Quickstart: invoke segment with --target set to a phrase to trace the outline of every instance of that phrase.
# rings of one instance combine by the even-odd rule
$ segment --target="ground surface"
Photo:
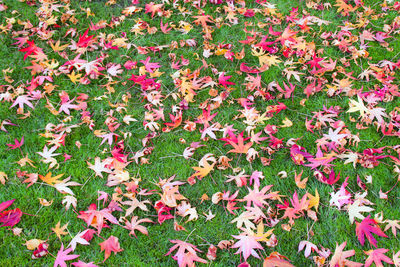
[[[237,1],[233,4],[197,4],[193,1],[158,1],[133,4],[128,1],[15,1],[0,0],[0,101],[1,136],[0,141],[0,202],[16,199],[8,209],[0,208],[0,222],[9,226],[0,228],[0,266],[49,266],[63,259],[58,255],[62,243],[64,249],[84,231],[94,236],[80,239],[73,253],[81,257],[66,262],[92,262],[99,265],[173,266],[186,260],[206,261],[213,266],[234,266],[246,261],[253,266],[262,265],[264,259],[277,251],[296,266],[349,264],[336,248],[347,240],[346,250],[354,250],[348,259],[368,265],[383,253],[390,258],[379,257],[386,263],[397,263],[400,244],[396,235],[400,201],[398,182],[400,120],[398,78],[400,43],[398,39],[400,23],[399,4],[376,1],[303,1],[296,7],[292,1]],[[179,254],[175,260],[167,253],[173,245],[170,240],[180,240],[194,245],[203,252]],[[101,248],[112,241],[115,236],[122,250],[106,258]],[[137,226],[135,236],[129,235],[133,216],[155,222],[142,222],[149,232]],[[377,241],[364,236],[359,230],[368,231],[368,215]],[[47,243],[49,254],[32,260],[43,245]],[[216,258],[207,252],[212,244],[217,247]],[[107,227],[98,222],[105,215]],[[304,244],[309,250],[297,251]],[[93,202],[97,205],[91,212],[89,207]],[[223,239],[228,244],[221,250]],[[245,140],[241,146],[241,132]]]

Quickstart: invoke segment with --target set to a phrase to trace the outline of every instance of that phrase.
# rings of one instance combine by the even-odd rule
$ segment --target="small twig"
[[[187,240],[190,236],[196,229],[195,227],[188,235],[185,240],[186,243]]]

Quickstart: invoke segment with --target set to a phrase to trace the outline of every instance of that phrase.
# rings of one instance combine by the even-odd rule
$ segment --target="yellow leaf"
[[[50,45],[54,52],[58,52],[62,51],[68,47],[68,44],[67,44],[60,46],[60,40],[58,40],[55,44],[51,43],[50,44]]]
[[[264,66],[265,65],[270,66],[275,65],[281,62],[278,58],[278,56],[272,55],[263,55],[259,57],[259,62],[260,66]]]
[[[34,162],[28,158],[28,155],[26,156],[25,157],[20,159],[17,163],[22,167],[23,167],[27,164],[28,164],[32,167],[36,168],[37,167],[33,165]]]
[[[68,233],[68,232],[64,230],[66,229],[69,223],[65,224],[64,226],[60,227],[60,221],[56,224],[55,228],[52,228],[52,231],[56,234],[59,239],[61,239],[61,235],[67,235]]]
[[[257,233],[255,235],[256,237],[260,237],[261,238],[257,240],[258,242],[265,241],[265,242],[269,240],[270,239],[266,238],[272,234],[274,229],[271,229],[264,233],[264,226],[263,222],[260,222],[257,226]]]
[[[212,171],[215,164],[214,162],[211,166],[206,160],[203,167],[191,167],[197,172],[193,174],[192,177],[198,177],[200,180],[207,175]]]
[[[307,193],[307,196],[309,200],[309,204],[308,208],[311,209],[313,207],[315,207],[315,210],[318,211],[319,203],[320,199],[319,194],[316,188],[315,191],[315,196],[314,196],[309,193]]]
[[[37,239],[33,239],[26,241],[27,242],[23,245],[26,245],[28,250],[35,250],[40,244],[44,242],[43,240]]]
[[[42,198],[38,198],[41,205],[47,207],[47,206],[51,206],[53,202],[53,200],[49,201],[45,200],[47,199]]]
[[[303,170],[297,175],[296,171],[295,174],[295,182],[297,186],[301,189],[305,189],[306,188],[306,184],[308,180],[308,177],[307,177],[302,180],[301,179],[302,173],[303,175]]]
[[[67,75],[74,84],[78,81],[79,81],[82,75],[83,74],[79,74],[79,73],[75,75],[75,73],[73,70],[72,73]]]
[[[283,124],[279,127],[286,128],[284,127],[289,127],[293,126],[293,122],[286,117],[285,118],[282,122]]]
[[[0,172],[0,182],[4,185],[7,179],[8,178],[6,173],[2,172]]]
[[[46,174],[46,176],[39,175],[39,178],[43,181],[50,185],[53,185],[61,182],[61,181],[57,179],[61,178],[64,174],[56,175],[58,176],[51,177],[52,173],[50,172]]]

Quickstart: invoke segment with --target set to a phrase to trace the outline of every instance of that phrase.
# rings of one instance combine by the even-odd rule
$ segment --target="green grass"
[[[49,171],[36,152],[43,151],[47,139],[41,136],[49,123],[58,124],[65,118],[65,114],[57,116],[51,114],[47,108],[45,99],[40,99],[28,119],[21,120],[10,103],[3,101],[0,106],[0,120],[9,119],[19,127],[7,126],[9,133],[0,132],[0,170],[9,175],[6,184],[0,186],[0,202],[15,198],[14,208],[18,207],[24,212],[35,216],[24,215],[17,226],[23,229],[21,236],[15,236],[8,229],[0,228],[0,266],[52,266],[54,261],[53,256],[32,260],[30,251],[23,245],[25,241],[36,238],[48,241],[50,254],[56,255],[61,243],[55,235],[48,235],[59,220],[63,226],[67,222],[70,235],[62,236],[62,242],[66,246],[74,235],[85,229],[86,225],[71,208],[67,212],[61,202],[64,196],[53,188],[39,183],[27,188],[17,176],[18,170],[44,175]],[[334,161],[336,172],[341,172],[341,180],[334,186],[323,184],[313,177],[313,171],[306,167],[294,165],[288,149],[281,149],[271,156],[273,160],[270,166],[263,166],[259,159],[250,164],[244,156],[230,154],[232,168],[241,167],[248,174],[255,170],[262,171],[265,177],[260,185],[274,185],[273,190],[291,197],[296,190],[300,196],[318,189],[321,199],[317,223],[306,217],[296,220],[291,231],[282,230],[281,224],[288,223],[285,219],[273,228],[279,242],[274,248],[263,245],[265,250],[258,253],[264,258],[274,251],[286,256],[297,266],[313,266],[313,261],[297,251],[299,242],[305,240],[334,251],[336,243],[347,241],[347,249],[356,249],[356,256],[351,260],[364,262],[367,256],[362,252],[373,248],[368,244],[361,246],[355,234],[355,224],[349,224],[347,212],[329,206],[330,194],[349,176],[349,188],[354,192],[359,192],[355,177],[373,176],[373,184],[367,184],[369,200],[374,203],[375,214],[382,211],[385,219],[399,218],[400,191],[397,186],[390,192],[388,200],[379,199],[379,190],[387,191],[396,183],[396,176],[389,160],[373,169],[364,169],[358,164],[355,169],[339,160]],[[169,256],[164,256],[172,245],[169,240],[175,239],[184,240],[195,245],[205,253],[198,253],[203,259],[209,245],[229,239],[242,232],[229,222],[236,217],[226,212],[222,206],[207,201],[200,203],[201,195],[206,194],[210,197],[217,192],[229,191],[234,192],[238,189],[234,183],[225,183],[226,175],[233,174],[232,170],[216,170],[193,186],[186,184],[180,187],[180,191],[197,210],[200,219],[186,223],[186,218],[176,217],[177,222],[185,227],[187,231],[174,231],[173,220],[148,226],[149,236],[138,234],[137,238],[129,237],[127,230],[119,226],[103,229],[101,236],[105,239],[112,235],[119,238],[123,252],[111,256],[104,264],[108,266],[173,266],[177,263]],[[56,88],[48,98],[58,110],[59,94],[65,90],[72,99],[82,93],[89,94],[88,107],[95,124],[94,130],[106,130],[105,122],[108,112],[114,109],[108,103],[121,103],[123,95],[129,92],[132,96],[122,114],[114,110],[114,115],[122,125],[116,133],[130,132],[132,136],[125,139],[125,152],[136,152],[142,148],[141,140],[150,132],[143,128],[145,110],[140,88],[127,81],[131,74],[138,75],[138,69],[124,71],[116,80],[122,82],[113,85],[116,92],[101,100],[94,100],[108,92],[103,86],[108,80],[102,77],[88,85],[73,84],[65,74],[53,77]],[[267,121],[266,124],[281,125],[286,116],[295,124],[291,127],[279,129],[276,138],[301,138],[298,143],[314,155],[317,150],[315,141],[328,131],[327,126],[312,133],[306,131],[304,120],[324,107],[339,105],[343,111],[339,116],[353,134],[359,133],[361,141],[358,147],[347,146],[351,150],[360,152],[368,148],[398,145],[399,139],[395,137],[385,137],[373,127],[358,131],[355,122],[349,121],[348,98],[344,94],[329,99],[324,91],[317,93],[305,102],[305,107],[298,103],[304,98],[303,89],[308,83],[291,80],[297,87],[291,99],[280,99],[288,108]],[[181,127],[152,139],[154,150],[148,157],[150,165],[129,164],[126,169],[132,177],[141,177],[140,187],[159,190],[155,183],[173,175],[183,182],[194,172],[192,168],[208,152],[220,157],[231,149],[218,140],[203,142],[206,146],[196,150],[192,161],[179,156],[191,142],[200,141],[201,133],[197,130],[204,127],[198,124],[195,132],[184,131]],[[157,54],[140,55],[135,48],[104,51],[109,55],[103,63],[123,63],[129,58],[135,61],[143,60],[150,56],[161,65],[163,92],[177,92],[170,75],[176,71],[170,68],[169,52],[190,60],[189,69],[194,70],[203,64],[196,59],[195,52],[202,58],[203,34],[197,25],[186,36],[174,30],[167,36],[158,31],[155,35],[136,35],[130,31],[138,17],[159,29],[161,18],[142,13],[128,17],[118,26],[102,29],[93,34],[114,34],[119,37],[123,31],[129,41],[138,46],[167,45],[176,40],[196,39],[198,47],[182,48],[171,51],[167,48]],[[110,149],[84,124],[74,129],[66,136],[65,144],[55,152],[72,155],[72,159],[63,164],[63,157],[58,156],[59,168],[50,170],[55,175],[63,173],[84,186],[72,187],[78,201],[76,211],[86,210],[91,203],[97,203],[98,189],[113,195],[115,187],[106,187],[106,178],[94,177],[93,171],[87,168],[87,161],[93,163],[95,157],[105,158],[110,156]],[[241,108],[234,99],[250,95],[243,84],[246,75],[236,73],[241,62],[258,65],[258,59],[251,55],[251,47],[245,46],[246,58],[231,62],[222,56],[212,56],[206,61],[220,71],[225,71],[237,85],[227,100],[213,113],[219,112],[213,121],[232,125],[241,132],[246,127],[242,119],[232,120]],[[104,6],[105,1],[71,1],[71,9],[76,10],[77,25],[61,26],[51,39],[61,39],[61,44],[70,43],[70,37],[62,38],[70,27],[78,29],[74,41],[86,30],[89,24],[119,16],[130,1],[120,1],[114,6]],[[15,87],[31,79],[30,71],[24,68],[30,65],[30,60],[23,60],[23,54],[13,45],[12,32],[0,34],[0,69],[14,68],[11,77]],[[368,65],[385,59],[397,62],[400,43],[396,33],[390,40],[391,53],[372,40],[368,49],[371,60],[362,59],[360,67],[352,63],[345,72],[353,71],[356,78]],[[239,24],[231,26],[225,25],[213,32],[212,44],[231,43],[233,52],[240,52],[243,46],[237,40],[244,40],[248,34],[243,31],[244,19],[238,14]],[[12,17],[38,25],[39,21],[35,13],[39,6],[29,6],[18,1],[4,0],[9,9],[0,13],[0,23],[6,26],[6,18]],[[299,8],[332,23],[327,26],[313,26],[314,32],[335,31],[348,19],[355,24],[357,18],[355,14],[345,18],[336,13],[336,7],[321,12],[307,8],[304,0]],[[89,246],[77,246],[75,252],[81,261],[101,264],[105,256],[98,244],[105,241],[96,235]],[[242,257],[234,254],[236,249],[218,251],[217,259],[209,264],[215,266],[233,266],[241,263]],[[34,161],[35,168],[29,166],[21,167],[16,163],[22,158],[19,150],[6,150],[6,145],[23,136],[26,140],[21,151]],[[189,110],[184,111],[184,120],[193,120],[202,113],[198,105],[208,98],[208,89],[199,91]],[[317,49],[324,48],[323,55],[338,61],[347,55],[334,46],[325,47],[318,38],[306,34],[306,40],[315,42]],[[283,62],[261,74],[264,86],[275,80],[281,84],[285,80],[282,74]],[[387,231],[389,238],[377,238],[379,248],[387,248],[394,252],[400,250],[399,240]],[[384,24],[390,24],[399,13],[392,10],[382,19],[372,20],[371,31],[382,31]],[[66,61],[54,52],[46,42],[33,35],[32,39],[47,55],[62,64]],[[304,169],[303,177],[310,177],[305,190],[297,188],[292,176]],[[279,12],[287,16],[293,5],[290,1],[273,0]],[[182,20],[192,23],[192,16],[183,16],[175,9],[174,15],[162,21],[177,24]],[[276,104],[277,100],[265,101],[256,98],[256,109],[264,113],[267,106]],[[355,81],[352,88],[371,88],[376,84],[381,85],[375,78],[369,82]],[[180,103],[170,98],[163,101],[166,120],[174,105]],[[400,104],[396,97],[392,102],[378,104],[389,113]],[[149,212],[135,211],[134,215],[156,219],[156,210],[150,206]],[[69,125],[81,123],[79,112],[71,110]],[[216,14],[214,6],[206,6],[204,11],[214,17],[225,17],[224,13]],[[99,50],[82,55],[88,61],[96,59],[101,54]],[[139,121],[124,125],[122,120],[127,113]],[[38,197],[54,201],[50,207],[41,207]],[[210,210],[217,216],[207,223],[202,214]],[[258,14],[246,21],[265,22],[266,17]],[[253,266],[260,266],[262,261],[251,257],[247,261]],[[201,72],[202,76],[210,75],[215,81],[219,78],[208,69]],[[88,18],[81,8],[90,8],[96,15]],[[284,31],[287,23],[272,26],[275,31]],[[268,142],[254,146],[261,156],[269,157],[259,149]],[[280,178],[276,175],[284,169],[288,174],[288,178]],[[242,186],[238,198],[242,198],[249,192]],[[370,4],[379,13],[381,7],[372,0]],[[196,11],[189,3],[184,5],[196,15]],[[22,30],[22,25],[13,25],[13,31]],[[157,194],[150,197],[153,203],[160,198]],[[332,84],[332,77],[326,73],[325,78]],[[70,60],[76,56],[67,49]],[[265,125],[258,125],[255,132],[262,130]],[[4,78],[0,77],[0,85],[6,85]],[[79,149],[75,144],[76,140],[83,144]],[[179,143],[180,138],[186,139],[186,144]],[[255,2],[248,7],[259,7]],[[261,30],[265,34],[269,26]],[[124,215],[114,213],[117,218]]]

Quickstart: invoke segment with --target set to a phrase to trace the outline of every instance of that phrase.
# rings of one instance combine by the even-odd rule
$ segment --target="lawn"
[[[49,0],[0,0],[0,247],[0,266],[186,266],[198,265],[227,266],[365,266],[384,264],[400,266],[400,243],[397,235],[400,228],[400,145],[400,94],[398,77],[400,65],[400,3],[393,1],[342,0],[328,1],[287,1],[279,0],[235,1],[111,0],[107,1]]]

